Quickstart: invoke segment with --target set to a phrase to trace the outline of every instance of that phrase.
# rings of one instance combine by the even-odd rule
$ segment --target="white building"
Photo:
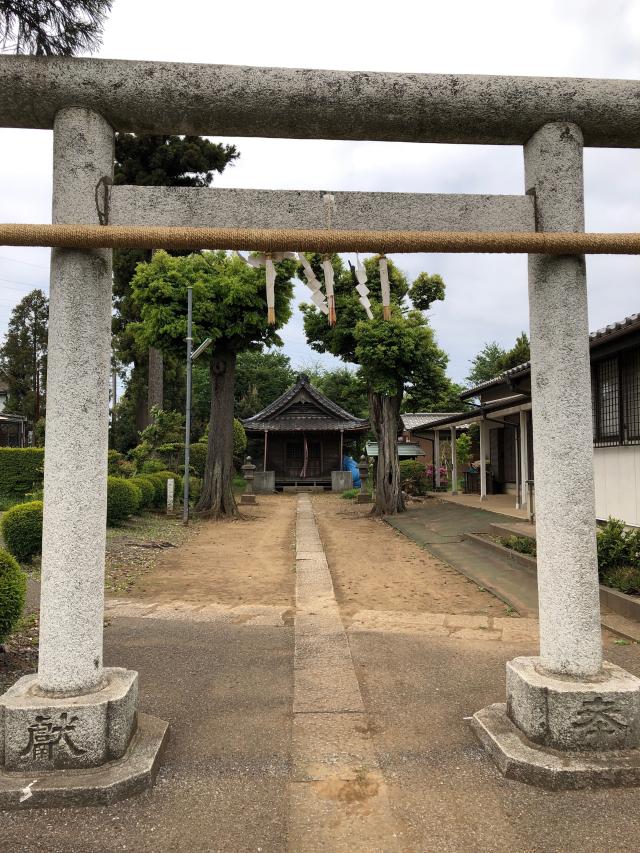
[[[597,518],[603,520],[613,516],[632,526],[640,526],[640,314],[635,314],[590,334],[595,488]],[[486,460],[486,467],[478,473],[478,488],[481,498],[492,493],[513,493],[516,506],[526,506],[528,501],[528,480],[535,484],[532,439],[530,365],[525,363],[465,392],[461,397],[464,401],[477,400],[476,411],[447,416],[424,425],[425,430],[446,430],[460,422],[480,424],[480,458]],[[420,433],[420,427],[414,427],[413,433]]]

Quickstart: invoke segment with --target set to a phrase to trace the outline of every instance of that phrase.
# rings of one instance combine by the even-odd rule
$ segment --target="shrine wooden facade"
[[[261,457],[256,453],[255,460],[258,467],[275,473],[275,487],[298,484],[331,486],[331,472],[341,470],[345,445],[360,437],[370,429],[368,420],[355,417],[333,402],[311,385],[308,377],[303,373],[289,390],[259,413],[243,421],[246,432],[254,445],[260,440]]]

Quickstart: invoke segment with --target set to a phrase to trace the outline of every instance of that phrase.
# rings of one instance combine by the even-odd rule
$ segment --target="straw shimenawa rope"
[[[158,248],[186,250],[208,249],[251,250],[269,253],[294,250],[324,253],[362,251],[382,254],[426,252],[447,253],[524,253],[562,255],[573,254],[640,254],[640,233],[500,232],[309,230],[288,229],[160,227],[55,224],[0,224],[0,246],[36,246],[85,249],[102,248]]]

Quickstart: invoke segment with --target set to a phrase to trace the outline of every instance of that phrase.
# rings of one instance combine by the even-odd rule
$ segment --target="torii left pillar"
[[[37,674],[23,677],[0,698],[0,807],[18,806],[20,789],[37,777],[26,805],[108,802],[150,785],[168,728],[163,721],[137,713],[137,672],[103,664],[104,574],[105,563],[112,269],[111,250],[57,249],[52,252],[51,265],[44,498],[39,664]],[[114,131],[105,119],[92,111],[73,107],[59,111],[54,122],[53,223],[104,224],[108,217],[108,195],[114,163]]]

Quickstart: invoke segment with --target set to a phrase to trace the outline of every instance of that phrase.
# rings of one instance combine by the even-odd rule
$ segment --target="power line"
[[[0,255],[0,259],[11,262],[18,263],[40,269],[48,270],[46,266],[29,262],[8,256]]]

